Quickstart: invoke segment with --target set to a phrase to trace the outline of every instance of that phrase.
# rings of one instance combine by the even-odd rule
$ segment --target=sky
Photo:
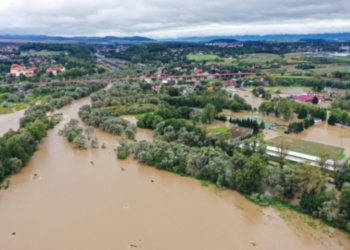
[[[4,0],[0,0],[0,34],[21,34],[75,36],[104,36],[108,35],[117,36],[144,36],[157,39],[164,38],[173,38],[191,36],[226,35],[237,35],[294,34],[349,32],[350,32],[350,7],[349,0],[214,0],[122,0]]]

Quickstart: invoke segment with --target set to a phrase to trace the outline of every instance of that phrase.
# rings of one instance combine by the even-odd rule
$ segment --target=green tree
[[[35,139],[39,141],[46,136],[47,132],[47,125],[43,122],[39,120],[36,120],[36,121],[27,126],[28,133],[29,131]]]
[[[21,82],[27,81],[26,80],[26,76],[22,74],[20,74],[19,78]]]
[[[313,105],[314,104],[318,104],[319,100],[317,96],[314,96],[312,100]]]
[[[278,151],[278,157],[281,170],[282,169],[285,163],[285,160],[288,154],[288,151],[290,147],[290,143],[287,142],[289,141],[284,140],[280,140],[278,143],[277,147]]]
[[[194,124],[201,123],[203,118],[203,116],[202,112],[198,110],[195,110],[190,113],[190,118]]]
[[[14,158],[10,158],[8,162],[8,164],[11,170],[11,174],[19,172],[20,170],[23,166],[22,160],[19,159],[15,157]]]
[[[285,98],[281,98],[278,102],[277,105],[277,109],[278,113],[282,115],[284,120],[287,121],[288,121],[292,118],[293,114],[293,107],[291,101]]]
[[[210,124],[214,119],[216,115],[217,112],[214,105],[210,103],[206,105],[203,109],[203,118],[204,118],[206,122]]]
[[[350,231],[350,187],[346,187],[348,188],[343,188],[341,193],[340,200],[340,212],[338,216],[338,222],[340,227],[349,231]]]
[[[291,185],[295,191],[301,194],[306,193],[310,194],[313,193],[318,194],[323,186],[326,178],[321,169],[317,167],[311,165],[307,163],[303,163],[298,166],[297,170],[293,172],[286,177],[287,184]]]
[[[337,118],[332,114],[331,114],[328,120],[328,124],[331,125],[333,125],[334,126],[337,121]]]
[[[249,194],[259,192],[262,190],[262,181],[265,176],[266,176],[267,172],[267,166],[265,161],[257,154],[253,154],[248,160],[246,167],[242,169],[238,169],[236,172],[235,182],[237,190],[242,192],[246,194]]]

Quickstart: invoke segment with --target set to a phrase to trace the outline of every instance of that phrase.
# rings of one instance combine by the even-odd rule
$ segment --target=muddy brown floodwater
[[[138,164],[132,158],[122,161],[117,161],[113,150],[118,138],[99,131],[95,132],[101,142],[108,144],[106,149],[80,151],[75,149],[62,138],[57,135],[58,130],[71,118],[77,117],[79,106],[89,103],[89,99],[82,99],[60,110],[63,114],[63,120],[57,127],[50,131],[29,163],[20,173],[12,177],[10,189],[0,192],[0,249],[8,250],[39,249],[61,250],[118,249],[180,250],[276,249],[350,249],[350,245],[345,235],[333,229],[335,235],[331,238],[321,230],[311,229],[302,232],[279,217],[278,213],[271,208],[262,208],[248,201],[241,195],[233,191],[219,191],[214,188],[202,187],[198,181],[176,175]],[[137,139],[152,140],[152,131],[139,130]],[[33,179],[35,172],[39,178]]]
[[[17,130],[19,127],[19,122],[21,117],[23,117],[25,110],[20,110],[22,111],[16,111],[18,112],[8,114],[0,115],[0,136],[3,136],[6,132],[12,128],[13,130]]]

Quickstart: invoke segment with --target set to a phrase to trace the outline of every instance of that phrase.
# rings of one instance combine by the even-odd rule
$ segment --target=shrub
[[[121,160],[123,160],[127,158],[128,156],[128,151],[127,151],[124,149],[120,149],[122,148],[118,149],[117,154],[117,158]]]

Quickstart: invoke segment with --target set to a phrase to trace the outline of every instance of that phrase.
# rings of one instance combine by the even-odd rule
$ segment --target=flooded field
[[[271,208],[262,208],[252,203],[236,192],[232,191],[220,191],[214,188],[203,187],[198,181],[176,175],[138,164],[131,157],[123,161],[118,161],[113,150],[119,138],[100,131],[94,132],[101,142],[107,143],[106,149],[80,151],[74,148],[63,138],[56,134],[70,118],[76,118],[79,107],[90,102],[86,97],[60,110],[63,114],[63,120],[57,127],[50,131],[29,163],[20,173],[12,177],[10,189],[0,192],[0,249],[13,250],[31,249],[70,250],[82,249],[86,250],[105,249],[147,249],[152,250],[165,249],[169,250],[262,249],[350,249],[350,243],[344,234],[334,229],[330,229],[331,235],[323,230],[306,227],[301,229],[282,219],[276,211]],[[153,135],[151,131],[138,129],[137,139],[152,140]],[[134,123],[134,117],[123,117]],[[33,180],[34,173],[40,176]]]
[[[333,126],[329,126],[326,121],[317,124],[305,130],[301,133],[296,135],[287,135],[281,132],[285,129],[284,125],[285,127],[289,123],[277,117],[263,115],[258,112],[234,112],[224,109],[220,114],[226,115],[231,117],[246,118],[256,119],[260,121],[263,120],[265,123],[267,129],[264,130],[265,138],[267,140],[282,135],[292,138],[300,139],[308,141],[316,142],[328,145],[344,148],[347,156],[350,156],[350,130],[345,129],[338,127]],[[255,97],[252,94],[244,97],[249,104],[257,104],[262,103],[262,99]],[[276,123],[283,126],[272,127]],[[291,121],[299,121],[298,119],[294,119]],[[282,131],[275,131],[280,130]]]
[[[329,126],[326,122],[315,124],[315,125],[303,131],[302,133],[295,135],[289,134],[291,135],[282,134],[287,137],[299,139],[314,142],[320,143],[333,146],[344,148],[347,156],[350,156],[350,131],[345,129],[333,126]],[[268,140],[277,136],[281,135],[281,133],[269,130],[265,130],[265,139]]]
[[[252,89],[243,90],[239,89],[234,89],[238,92],[235,92],[240,96],[246,99],[247,103],[249,103],[253,108],[257,108],[258,109],[261,104],[265,101],[267,101],[262,98],[258,98],[253,95],[251,91]]]

